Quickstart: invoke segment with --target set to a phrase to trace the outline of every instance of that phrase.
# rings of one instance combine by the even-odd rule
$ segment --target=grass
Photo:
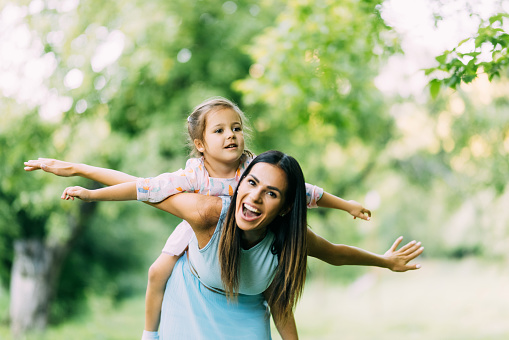
[[[369,339],[386,340],[402,339],[409,340],[496,340],[509,339],[509,267],[472,260],[456,261],[426,261],[420,271],[404,273],[394,273],[378,268],[371,269],[351,285],[338,285],[322,279],[316,279],[306,285],[304,295],[297,308],[296,319],[301,339],[326,340],[330,339],[355,340]],[[141,296],[116,305],[104,299],[90,299],[90,308],[93,312],[37,335],[26,340],[93,339],[140,339],[143,326],[144,300]],[[11,340],[7,326],[0,324],[0,339]],[[281,339],[273,329],[273,340]]]
[[[460,262],[425,262],[423,268],[416,272],[394,273],[376,267],[349,286],[334,286],[329,283],[315,280],[308,285],[296,312],[296,319],[301,339],[343,339],[341,340],[359,339],[452,340],[481,340],[509,339],[509,270],[501,265],[486,264],[475,260],[464,260]]]

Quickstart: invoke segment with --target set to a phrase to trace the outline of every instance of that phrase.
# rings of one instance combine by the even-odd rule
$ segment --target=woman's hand
[[[24,168],[25,171],[32,171],[41,169],[46,172],[52,173],[58,176],[67,177],[76,175],[74,167],[74,163],[67,162],[54,159],[43,158],[39,158],[36,160],[30,160],[24,163],[25,167]]]
[[[402,247],[398,251],[397,249],[403,238],[401,235],[394,243],[391,247],[384,255],[388,262],[387,268],[393,271],[398,272],[404,272],[409,270],[413,270],[421,268],[421,264],[416,264],[408,265],[408,261],[409,262],[417,257],[422,253],[425,248],[421,246],[421,242],[412,241]]]
[[[347,211],[355,218],[353,219],[360,218],[369,221],[371,216],[371,211],[365,208],[359,203],[353,200],[351,200],[347,203],[352,207]]]
[[[67,200],[72,199],[70,200],[74,200],[75,197],[80,199],[84,201],[91,201],[91,190],[89,190],[79,186],[76,186],[72,187],[67,187],[64,191],[61,197],[61,199]]]

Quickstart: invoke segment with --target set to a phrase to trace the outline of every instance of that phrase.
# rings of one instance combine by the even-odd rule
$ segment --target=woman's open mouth
[[[258,209],[257,208],[245,203],[243,203],[242,206],[242,215],[245,220],[249,221],[253,221],[260,217],[261,215],[261,211]]]

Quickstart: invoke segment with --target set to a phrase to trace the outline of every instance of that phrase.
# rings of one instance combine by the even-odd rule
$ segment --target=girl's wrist
[[[72,163],[71,168],[72,177],[73,176],[78,176],[86,178],[90,178],[88,176],[87,167],[89,167],[89,166],[83,163]]]

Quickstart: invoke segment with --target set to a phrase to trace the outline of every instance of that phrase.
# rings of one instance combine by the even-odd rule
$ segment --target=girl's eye
[[[223,131],[223,129],[219,129],[215,130],[215,133],[222,133]]]
[[[238,132],[238,131],[242,131],[242,128],[240,127],[237,127],[233,128],[233,131]]]

